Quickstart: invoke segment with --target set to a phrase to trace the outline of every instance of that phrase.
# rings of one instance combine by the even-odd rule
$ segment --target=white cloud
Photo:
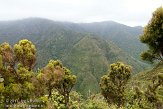
[[[0,20],[8,20],[24,18],[29,17],[41,17],[48,18],[54,20],[62,21],[81,22],[91,22],[109,20],[118,21],[118,22],[133,26],[136,25],[144,25],[147,23],[151,16],[153,11],[157,8],[161,6],[163,6],[163,0],[0,0]]]

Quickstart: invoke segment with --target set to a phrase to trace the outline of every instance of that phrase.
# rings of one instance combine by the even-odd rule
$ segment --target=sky
[[[163,7],[163,0],[0,0],[0,21],[13,20],[22,19],[32,17],[38,17],[50,19],[56,21],[65,21],[79,23],[99,22],[104,21],[114,21],[131,26],[145,26],[148,22],[152,16],[152,12],[156,10],[157,8],[161,6]]]

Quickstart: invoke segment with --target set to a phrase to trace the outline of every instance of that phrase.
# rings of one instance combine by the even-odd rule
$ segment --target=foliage
[[[162,81],[163,67],[163,63],[161,62],[151,70],[145,71],[144,71],[138,74],[133,76],[130,81],[129,80],[127,91],[126,89],[127,100],[128,106],[133,108],[133,109],[137,108],[135,109],[162,109],[163,105],[162,100],[163,102],[163,90]]]
[[[52,92],[51,98],[49,100],[48,95],[45,95],[39,98],[42,102],[43,100],[44,105],[43,109],[50,109],[48,108],[53,109],[65,109],[64,101],[64,97],[57,92]]]
[[[67,109],[68,107],[69,109],[69,95],[72,89],[76,82],[76,76],[71,74],[70,70],[64,67],[63,66],[58,60],[54,61],[56,60],[50,60],[48,64],[43,68],[37,76],[38,80],[40,84],[41,85],[47,89],[48,93],[48,98],[51,98],[52,94],[52,92],[55,88],[64,98],[65,103],[64,101],[64,103]]]
[[[153,78],[152,84],[148,85],[148,87],[146,91],[145,92],[145,96],[148,102],[152,103],[153,104],[153,108],[156,107],[158,109],[161,107],[163,107],[163,102],[160,98],[159,100],[159,94],[156,92],[159,88],[160,90],[162,86],[163,88],[163,74],[160,74],[156,76]]]
[[[33,45],[31,41],[29,41],[26,39],[19,41],[19,43],[14,45],[14,46],[13,50],[12,47],[7,43],[6,42],[0,45],[0,93],[2,97],[4,104],[6,103],[5,101],[9,99],[19,99],[17,100],[32,98],[39,98],[43,96],[48,93],[49,100],[52,96],[52,91],[55,89],[59,92],[62,97],[63,95],[64,102],[63,100],[64,105],[66,108],[70,108],[69,106],[70,102],[69,99],[69,95],[72,89],[76,82],[76,76],[72,74],[70,70],[64,67],[63,66],[59,60],[50,60],[48,64],[43,68],[42,69],[37,71],[38,75],[34,74],[33,69],[35,65],[36,59],[36,50],[35,45]]]
[[[131,96],[129,100],[128,98],[128,106],[131,108],[146,109],[152,109],[150,108],[157,109],[161,109],[163,105],[162,99],[163,100],[160,96],[161,96],[163,95],[159,94],[159,90],[163,89],[162,88],[162,74],[160,75],[154,76],[152,83],[151,81],[150,84],[146,87],[148,88],[142,89],[140,89],[140,86],[138,87],[139,86],[135,87],[136,88],[132,91],[132,95],[131,93],[129,94],[128,92],[128,95],[132,96],[132,98]]]
[[[145,97],[144,95],[144,91],[140,90],[140,88],[136,86],[132,89],[133,88],[128,88],[126,92],[126,103],[124,107],[128,109],[151,109],[152,105],[149,103],[148,102]]]
[[[65,103],[64,96],[60,94],[57,90],[54,90],[52,93],[51,97],[49,100],[48,95],[45,95],[39,98],[42,102],[43,100],[44,105],[43,103],[44,106],[43,109],[50,109],[48,108],[53,109],[68,109],[65,107]],[[81,105],[80,107],[81,104],[80,99],[81,101],[81,96],[76,92],[74,91],[70,93],[70,98],[69,109],[80,109]]]
[[[64,74],[64,68],[62,66],[61,62],[57,61],[59,60],[53,61],[55,60],[50,60],[48,64],[41,70],[37,76],[38,82],[39,80],[40,85],[42,85],[42,87],[47,87],[48,95],[49,99],[51,97],[52,91],[55,87],[56,85],[60,83],[63,78]]]
[[[3,100],[1,101],[4,101],[8,99],[26,99],[30,97],[32,97],[33,94],[32,93],[34,88],[32,82],[31,83],[31,78],[33,78],[33,73],[32,68],[34,67],[30,66],[33,65],[35,62],[34,60],[36,51],[35,50],[35,46],[29,41],[25,39],[26,40],[23,40],[19,41],[19,44],[16,44],[13,49],[7,42],[1,44],[0,47],[0,72],[1,78],[0,78],[3,83],[0,83],[2,85],[0,86],[1,92],[0,90],[2,97],[3,95]],[[21,55],[23,55],[27,56],[23,52],[28,50],[29,54],[33,53],[33,56],[28,58],[28,56],[27,58]],[[19,48],[15,46],[19,46],[21,48]],[[31,46],[32,48],[32,49],[30,48]],[[31,61],[32,60],[34,61]],[[30,65],[29,64],[30,62]]]
[[[118,63],[111,64],[110,67],[110,71],[108,75],[104,75],[101,79],[100,83],[101,91],[102,94],[107,101],[108,105],[113,104],[111,103],[116,104],[119,106],[117,107],[119,107],[124,105],[125,95],[124,96],[125,87],[130,77],[131,73],[131,67],[122,63],[123,62],[116,62]]]
[[[163,31],[162,33],[163,29],[163,8],[161,7],[159,8],[154,12],[152,17],[148,24],[144,29],[143,35],[141,36],[140,37],[141,42],[147,44],[149,48],[150,49],[145,52],[141,54],[142,59],[145,60],[152,62],[155,60],[159,60],[163,61]]]
[[[76,82],[76,76],[72,74],[70,70],[66,68],[64,68],[64,76],[62,80],[59,84],[56,84],[55,88],[57,89],[60,94],[64,96],[65,103],[65,107],[68,109],[69,109],[69,95],[72,89]]]
[[[36,50],[35,45],[33,45],[31,41],[29,41],[26,39],[24,40],[19,41],[19,43],[14,45],[14,52],[16,57],[16,61],[17,59],[23,66],[28,68],[29,70],[33,69],[35,64],[36,58]]]
[[[103,98],[103,96],[99,94],[95,95],[91,95],[86,101],[83,101],[82,106],[83,109],[108,109],[108,105],[107,104]]]

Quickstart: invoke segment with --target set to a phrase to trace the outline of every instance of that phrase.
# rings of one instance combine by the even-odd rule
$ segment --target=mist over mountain
[[[133,72],[137,73],[145,68],[147,65],[139,60],[139,56],[140,52],[144,50],[145,46],[139,42],[139,36],[142,32],[142,27],[131,27],[111,21],[104,22],[90,23],[82,23],[76,24],[78,23],[64,22],[58,22],[46,19],[38,18],[31,18],[27,19],[14,21],[10,21],[0,22],[0,43],[4,42],[8,42],[12,45],[16,43],[22,39],[27,39],[32,41],[36,45],[38,58],[37,59],[37,67],[41,67],[45,66],[50,59],[57,59],[61,60],[66,67],[70,68],[73,73],[77,76],[77,80],[76,90],[86,95],[89,90],[94,93],[100,90],[97,88],[101,76],[107,72],[108,66],[110,64],[117,61],[122,61],[132,66],[133,68]]]

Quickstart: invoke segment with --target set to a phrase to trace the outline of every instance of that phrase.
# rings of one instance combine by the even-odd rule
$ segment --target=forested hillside
[[[78,75],[78,79],[76,87],[77,91],[81,92],[82,94],[87,95],[89,90],[95,93],[99,91],[98,84],[100,77],[108,70],[108,65],[116,61],[122,61],[133,66],[134,73],[137,73],[142,70],[148,65],[142,62],[137,58],[143,48],[142,44],[138,40],[138,35],[142,33],[142,29],[135,27],[130,27],[120,24],[113,22],[106,22],[87,24],[79,24],[64,22],[57,22],[45,19],[37,18],[30,18],[28,19],[20,20],[16,21],[12,21],[0,22],[0,42],[8,42],[12,45],[22,39],[27,39],[32,41],[36,46],[37,50],[37,56],[38,56],[35,68],[39,67],[40,68],[46,65],[47,62],[51,59],[58,59],[62,61],[64,65],[70,68],[74,74]],[[133,48],[135,47],[139,49],[139,50]]]
[[[134,27],[130,27],[123,24],[118,23],[111,21],[105,22],[98,22],[94,23],[82,24],[81,25],[84,29],[90,32],[92,32],[96,34],[100,37],[102,37],[107,40],[111,40],[120,48],[135,58],[139,60],[140,60],[140,58],[139,53],[147,47],[141,43],[140,43],[138,35],[139,36],[143,31],[143,27],[139,26]]]

